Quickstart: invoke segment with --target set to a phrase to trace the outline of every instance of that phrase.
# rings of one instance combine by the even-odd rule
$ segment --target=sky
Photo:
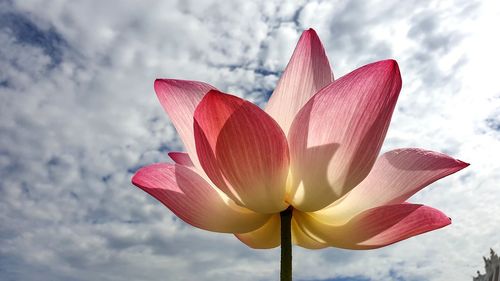
[[[200,0],[132,1],[0,0],[0,280],[53,280],[146,280],[277,280],[279,273],[279,250],[252,250],[229,234],[212,233],[191,227],[177,218],[161,204],[130,183],[132,175],[138,168],[154,162],[170,162],[166,152],[182,150],[182,143],[156,98],[153,88],[154,78],[173,78],[204,81],[222,90],[265,106],[303,30],[314,27],[323,42],[335,75],[339,77],[367,63],[388,58],[397,59],[402,73],[403,87],[382,151],[405,147],[419,147],[445,153],[472,164],[468,168],[431,185],[409,200],[439,208],[454,220],[452,225],[381,249],[366,251],[353,251],[330,248],[319,250],[294,249],[294,281],[329,281],[428,280],[432,281],[471,280],[483,266],[482,256],[487,255],[490,247],[500,252],[500,163],[500,87],[498,82],[500,6],[497,0],[411,1],[274,1],[224,1]]]

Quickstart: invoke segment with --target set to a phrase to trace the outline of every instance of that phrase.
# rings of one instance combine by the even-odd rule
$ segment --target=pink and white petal
[[[415,193],[437,180],[454,173],[470,165],[441,153],[415,148],[406,148],[393,150],[385,153],[378,158],[368,176],[357,186],[337,202],[326,208],[316,212],[316,218],[324,216],[324,220],[346,221],[358,213],[368,209],[384,205],[403,203]]]
[[[292,243],[298,246],[309,249],[322,249],[330,246],[326,243],[322,243],[316,240],[308,235],[304,232],[302,231],[294,217],[292,217],[291,229],[292,235]],[[295,214],[296,210],[294,210]]]
[[[312,96],[325,86],[333,81],[333,75],[326,53],[320,40],[316,33],[312,28],[303,32],[290,60],[273,93],[265,109],[266,112],[276,120],[283,130],[286,136],[296,114]]]
[[[319,210],[325,207],[348,192],[366,177],[374,163],[385,137],[401,86],[401,78],[397,63],[393,60],[386,60],[364,66],[342,77],[321,90],[299,111],[293,123],[288,136],[290,147],[291,166],[294,183],[291,190],[294,195],[293,202],[294,207],[307,212]]]
[[[235,235],[239,240],[248,246],[255,249],[269,249],[274,248],[280,246],[281,239],[280,232],[281,223],[280,222],[280,214],[272,215],[268,222],[258,229],[251,232],[246,233],[236,234]]]
[[[170,118],[173,124],[178,132],[180,137],[183,142],[187,152],[195,166],[201,169],[197,156],[193,130],[193,118],[196,107],[207,92],[215,88],[208,84],[202,82],[171,79],[155,79],[154,88],[158,98],[162,106]]]
[[[314,213],[300,213],[296,218],[299,225],[304,232],[317,239],[326,243],[331,246],[348,249],[371,249],[383,247],[420,234],[441,228],[451,223],[450,219],[440,211],[433,208],[422,205],[404,203],[406,204],[387,205],[367,210],[357,215],[347,223],[342,225],[336,225],[328,224],[321,220],[317,220],[314,216]]]
[[[289,158],[287,142],[285,136],[277,123],[267,114],[255,105],[237,97],[212,90],[201,101],[195,112],[195,122],[194,127],[196,146],[201,165],[208,176],[221,190],[238,203],[250,209],[260,213],[276,213],[286,209],[288,205],[285,201],[286,182],[289,166]]]
[[[147,166],[139,170],[132,179],[132,183],[145,191],[162,203],[181,219],[187,223],[199,228],[204,229],[209,231],[231,233],[242,233],[251,231],[260,227],[269,219],[269,215],[258,214],[249,210],[236,206],[230,202],[215,190],[200,176],[194,171],[186,167],[180,165],[159,163]]]
[[[194,165],[190,158],[188,154],[183,152],[169,152],[168,154],[171,159],[177,164],[189,167],[193,167]]]

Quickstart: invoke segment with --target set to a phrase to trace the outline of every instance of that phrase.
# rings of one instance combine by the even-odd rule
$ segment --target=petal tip
[[[317,32],[312,28],[308,28],[308,29],[303,32],[310,35],[312,35],[317,36]]]
[[[437,226],[433,229],[437,229],[450,225],[452,222],[452,218],[447,216],[446,214],[439,210],[426,206],[423,205],[422,207],[424,207],[430,214],[434,213],[434,214],[436,218],[436,223],[433,225]]]
[[[155,79],[153,87],[156,93],[158,90],[158,89],[160,86],[162,82],[162,79],[156,78],[158,79]]]
[[[225,94],[217,90],[213,89],[209,91],[208,91],[205,96],[204,98],[213,98],[217,96],[218,95]]]
[[[168,79],[156,78],[154,82],[154,87],[155,89],[167,81],[168,81]]]
[[[383,60],[383,62],[393,67],[398,67],[398,64],[396,60],[394,59],[385,59],[387,60]]]
[[[141,180],[144,173],[148,166],[144,166],[146,167],[142,167],[135,171],[135,172],[131,179],[131,183],[136,186],[139,187],[140,187]],[[153,163],[152,165],[154,165]]]
[[[391,70],[394,69],[399,69],[399,66],[396,60],[391,58],[392,59],[386,59],[378,61],[373,63],[373,65],[375,65],[386,68]]]
[[[131,183],[136,186],[142,189],[144,188],[146,179],[147,175],[160,167],[163,167],[167,169],[170,168],[170,165],[163,163],[154,163],[147,166],[142,167],[137,170],[131,179]]]
[[[313,28],[309,28],[309,29],[303,31],[303,32],[299,40],[300,43],[300,41],[305,42],[320,42],[320,39],[317,33]],[[322,45],[321,43],[321,48],[323,48]]]
[[[399,86],[400,87],[402,80],[399,66],[396,60],[394,59],[388,59],[383,61],[382,60],[383,65],[387,70],[389,72],[393,74],[395,79],[396,79],[397,83]]]
[[[394,59],[385,59],[387,60],[382,60],[375,63],[376,64],[386,69],[390,72],[400,73],[399,72],[399,66],[396,60]]]
[[[441,225],[437,228],[436,229],[442,228],[452,224],[452,219],[449,217],[447,217],[447,219],[443,221]]]
[[[462,169],[467,167],[470,166],[470,163],[465,162],[458,159],[455,160],[458,162],[458,166]]]
[[[166,87],[174,81],[173,79],[170,79],[156,78],[154,82],[154,86],[153,87],[158,96],[161,92],[165,90],[165,86]]]
[[[187,153],[179,152],[168,152],[168,156],[173,160],[175,164],[178,164],[184,166],[190,167],[194,167],[194,165],[191,159]]]
[[[132,184],[140,188],[141,188],[141,186],[140,181],[141,183],[142,170],[145,168],[141,168],[137,171],[136,171],[134,175],[132,176],[131,181]]]
[[[383,73],[385,77],[394,81],[395,82],[394,87],[399,88],[398,93],[401,88],[402,80],[400,71],[398,63],[395,59],[385,59],[368,64],[358,69],[367,70],[380,73]]]
[[[154,88],[157,93],[161,92],[164,90],[168,89],[168,87],[180,87],[182,88],[187,86],[185,85],[192,85],[196,84],[196,82],[188,80],[175,79],[167,78],[156,78],[154,82]],[[203,84],[205,83],[199,82],[199,84]]]
[[[137,174],[134,174],[130,180],[130,181],[133,185],[137,185],[136,184],[137,179],[136,178]]]
[[[452,162],[453,160],[453,173],[455,173],[471,165],[470,164],[470,163],[465,162],[458,159],[452,158],[454,157],[446,156],[449,157]]]
[[[398,64],[396,60],[394,59],[388,59],[384,61],[384,63],[388,71],[393,74],[393,76],[395,80],[396,85],[395,85],[400,91],[402,84],[402,79],[400,69]]]
[[[194,118],[196,119],[200,117],[201,112],[206,111],[208,107],[209,108],[213,108],[213,105],[217,104],[221,101],[223,101],[227,102],[228,101],[224,98],[234,97],[232,95],[226,94],[217,90],[213,89],[210,89],[204,96],[199,103],[194,112]]]

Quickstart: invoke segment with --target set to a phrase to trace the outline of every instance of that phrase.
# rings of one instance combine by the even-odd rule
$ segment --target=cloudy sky
[[[498,83],[500,7],[498,1],[461,0],[451,1],[273,1],[170,0],[162,1],[127,1],[3,0],[0,6],[0,280],[106,280],[278,280],[279,250],[252,250],[230,235],[206,232],[192,227],[175,218],[169,210],[130,183],[130,178],[139,167],[155,162],[169,162],[167,151],[182,149],[182,144],[154,94],[153,81],[158,77],[205,81],[223,90],[264,105],[284,68],[302,31],[310,27],[316,30],[324,44],[337,78],[371,61],[393,58],[399,62],[403,79],[403,88],[383,150],[405,147],[419,147],[443,152],[470,163],[470,167],[428,187],[410,200],[439,208],[454,220],[452,225],[381,249],[369,251],[349,251],[332,248],[314,251],[294,248],[294,278],[301,281],[470,280],[483,265],[482,256],[488,254],[490,246],[500,252],[500,87]]]

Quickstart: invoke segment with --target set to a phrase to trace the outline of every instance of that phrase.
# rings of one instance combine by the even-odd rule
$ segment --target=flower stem
[[[293,209],[294,208],[290,207],[280,213],[281,223],[281,260],[280,277],[280,281],[292,281],[292,256],[291,223]]]

